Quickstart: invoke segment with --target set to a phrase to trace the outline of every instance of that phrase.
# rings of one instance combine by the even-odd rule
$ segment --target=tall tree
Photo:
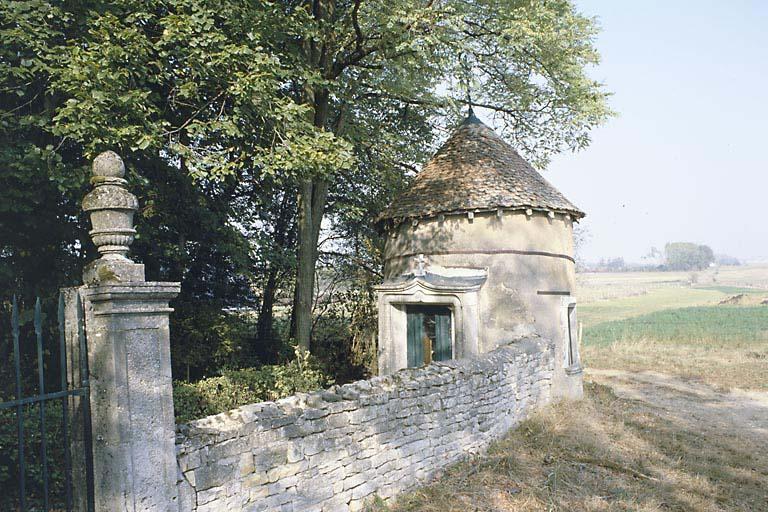
[[[446,126],[455,122],[471,88],[473,104],[491,111],[509,138],[541,164],[556,151],[585,146],[589,130],[608,116],[603,88],[585,75],[585,68],[598,60],[592,44],[595,22],[578,14],[569,0],[367,0],[290,0],[242,2],[231,0],[128,0],[63,3],[38,0],[0,3],[3,43],[1,72],[2,118],[14,135],[5,138],[4,159],[22,170],[15,179],[25,181],[37,171],[48,187],[67,188],[57,219],[70,224],[87,175],[86,161],[103,149],[113,149],[151,169],[159,184],[164,176],[190,176],[202,193],[193,203],[217,213],[222,233],[244,233],[234,217],[244,210],[226,207],[248,199],[275,212],[289,212],[290,220],[275,214],[267,222],[280,222],[286,234],[285,249],[296,239],[295,338],[303,347],[310,347],[313,293],[320,233],[327,230],[354,235],[348,244],[338,244],[347,257],[366,254],[375,207],[386,202],[403,183],[403,177],[423,161]],[[198,246],[185,227],[167,240],[184,256],[172,264],[192,279],[200,279],[209,272],[187,273],[190,254]],[[272,181],[295,193],[281,211],[282,196],[266,185]],[[170,199],[156,202],[174,210],[172,192]],[[157,259],[157,269],[167,269],[169,262]],[[83,258],[76,243],[71,254]],[[266,276],[276,268],[270,260]],[[184,218],[173,211],[166,218]],[[150,247],[143,257],[151,261]]]
[[[142,203],[134,254],[146,264],[149,278],[183,280],[182,295],[177,301],[175,363],[206,351],[192,346],[190,331],[212,328],[203,322],[185,324],[206,306],[218,315],[223,306],[247,303],[249,295],[250,248],[243,233],[232,221],[243,175],[292,177],[291,158],[299,158],[305,167],[317,171],[328,157],[321,147],[327,142],[336,157],[345,153],[334,140],[316,131],[306,117],[306,110],[288,98],[285,89],[291,71],[264,50],[252,21],[265,12],[258,3],[182,1],[48,2],[44,0],[25,0],[0,3],[0,164],[4,170],[0,180],[0,288],[7,291],[23,289],[26,295],[56,290],[60,285],[76,283],[91,247],[79,202],[88,187],[88,161],[103,149],[116,149],[129,165],[129,178]]]
[[[490,110],[509,138],[542,165],[550,155],[566,148],[580,148],[588,143],[588,131],[609,115],[602,86],[586,76],[585,68],[599,59],[591,41],[595,33],[595,22],[577,13],[570,0],[484,0],[469,2],[450,0],[378,0],[374,1],[308,0],[277,2],[263,19],[267,24],[262,30],[271,52],[288,65],[303,72],[292,88],[295,102],[306,107],[315,127],[353,144],[358,158],[367,142],[355,138],[355,130],[367,122],[376,123],[375,140],[387,144],[396,139],[409,139],[422,150],[417,156],[408,151],[393,155],[396,163],[411,164],[423,158],[431,132],[421,138],[402,130],[402,123],[390,122],[392,116],[364,119],[372,111],[394,111],[405,117],[415,117],[435,129],[455,120],[460,105],[468,102],[467,87],[471,88],[474,105]],[[298,241],[296,286],[294,302],[295,336],[301,346],[310,346],[312,299],[319,232],[339,173],[329,173],[321,174],[307,173],[298,190]]]

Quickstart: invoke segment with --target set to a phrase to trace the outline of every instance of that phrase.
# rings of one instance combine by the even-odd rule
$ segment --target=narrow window
[[[565,368],[572,368],[578,365],[577,343],[578,343],[576,316],[576,303],[569,303],[567,306],[566,316],[565,320],[567,333],[565,352]]]

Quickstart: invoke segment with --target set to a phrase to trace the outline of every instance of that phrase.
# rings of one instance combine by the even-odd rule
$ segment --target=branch
[[[371,92],[358,96],[358,99],[367,98],[379,98],[392,100],[407,104],[432,106],[442,108],[447,107],[447,102],[425,100],[392,95],[385,93],[373,93]],[[471,106],[485,108],[497,112],[505,113],[509,115],[516,116],[528,111],[525,110],[515,109],[487,103],[482,103],[472,100]],[[465,105],[471,105],[468,99],[454,99],[455,102]]]
[[[175,129],[164,133],[163,136],[169,136],[177,133],[181,131],[193,121],[202,111],[208,107],[219,98],[227,91],[223,90],[215,96],[204,105],[194,112],[182,125]]]
[[[357,16],[357,11],[359,10],[360,0],[355,0],[355,5],[352,12],[353,22],[356,34],[355,45],[355,49],[346,57],[334,63],[331,67],[331,76],[328,78],[337,78],[346,68],[357,64],[369,55],[386,49],[388,44],[384,43],[364,48],[361,42],[370,39],[365,37],[360,29]],[[402,32],[408,32],[413,26],[413,22],[405,24],[402,28]],[[435,0],[428,0],[423,9],[431,9]]]
[[[334,251],[321,251],[322,255],[348,259],[361,268],[370,273],[378,277],[383,277],[381,272],[371,267],[363,260],[355,256]]]
[[[352,21],[356,36],[355,42],[356,50],[360,50],[362,48],[362,44],[364,40],[362,32],[359,23],[358,16],[361,0],[355,0],[354,6],[352,12]]]

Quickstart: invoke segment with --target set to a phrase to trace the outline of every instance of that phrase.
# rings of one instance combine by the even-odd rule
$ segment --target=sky
[[[543,175],[588,215],[582,222],[590,237],[581,252],[587,261],[619,256],[636,263],[653,247],[661,249],[667,241],[686,241],[707,244],[716,252],[751,260],[768,260],[768,33],[768,0],[682,1],[575,0],[584,15],[596,16],[602,29],[595,43],[603,61],[589,73],[613,93],[608,103],[619,115],[592,132],[592,145],[581,152],[557,155]]]

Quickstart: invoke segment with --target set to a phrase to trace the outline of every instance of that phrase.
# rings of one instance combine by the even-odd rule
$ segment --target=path
[[[662,410],[665,417],[685,425],[695,430],[714,435],[734,435],[742,437],[745,442],[753,443],[755,449],[768,453],[768,392],[735,390],[730,392],[721,392],[708,385],[684,380],[664,374],[649,371],[636,373],[619,370],[607,370],[589,369],[588,376],[591,381],[611,387],[616,395],[622,398],[642,401],[651,406]]]

